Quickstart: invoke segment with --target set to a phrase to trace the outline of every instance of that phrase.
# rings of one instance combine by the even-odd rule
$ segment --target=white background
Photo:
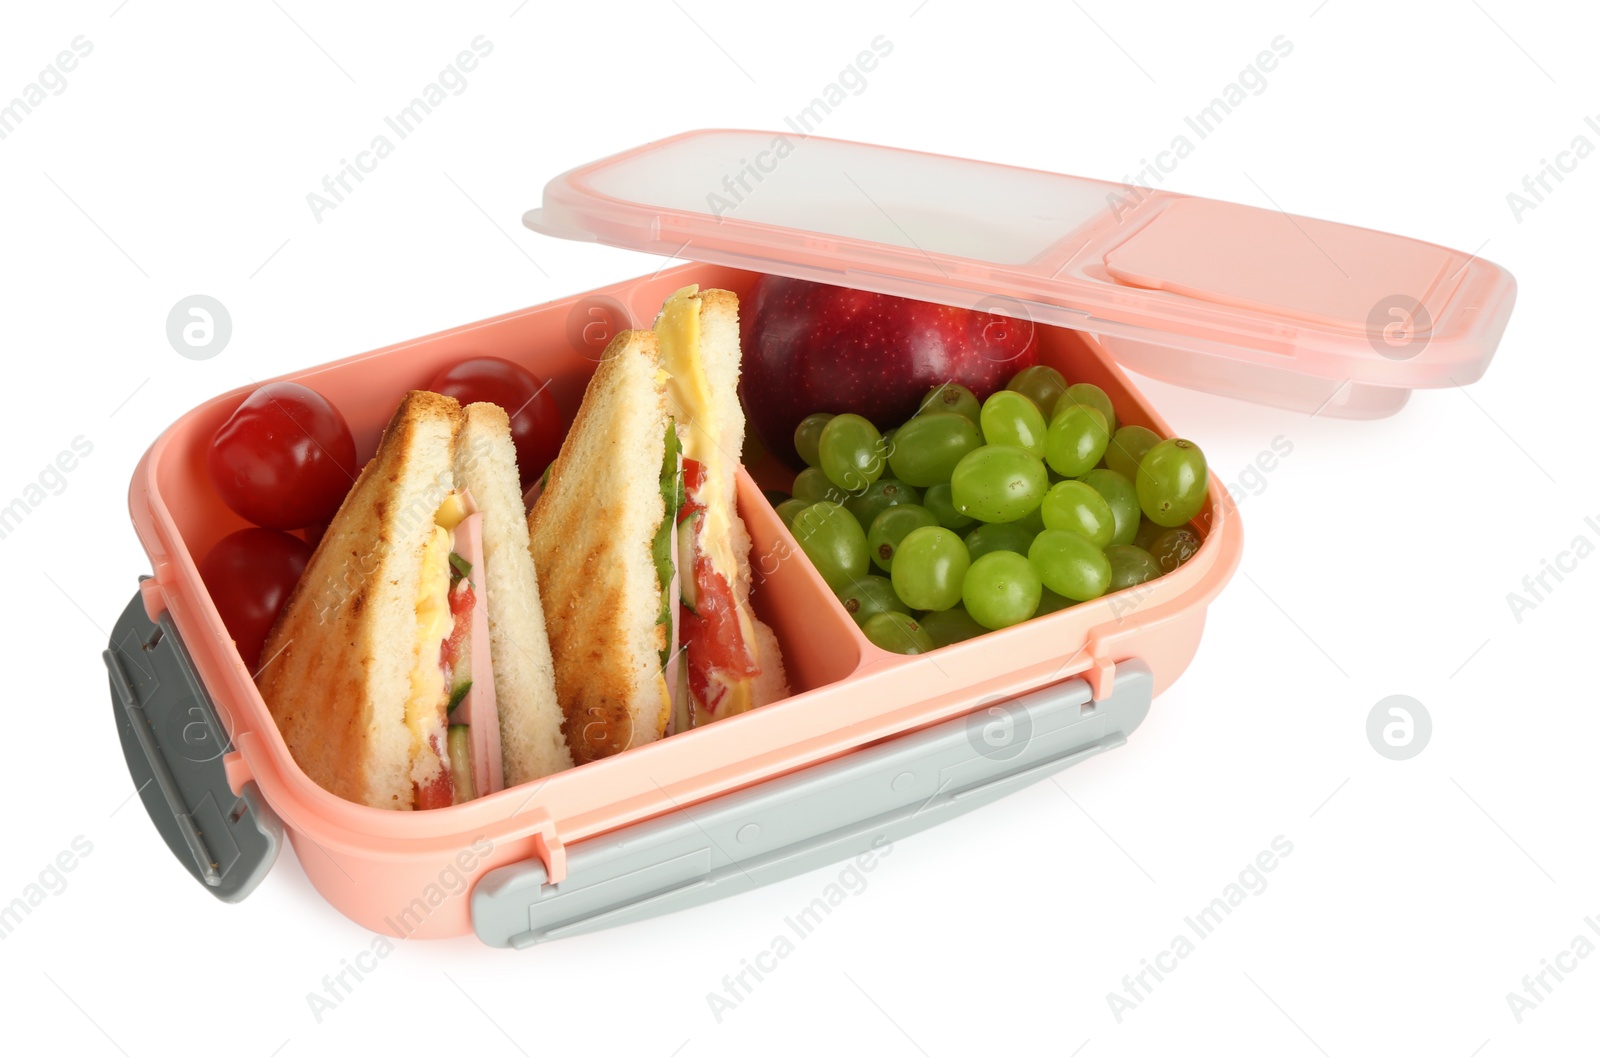
[[[1600,160],[1587,159],[1520,221],[1506,196],[1582,133],[1600,147],[1594,16],[1575,4],[1337,0],[1242,4],[810,3],[797,6],[682,0],[605,12],[600,4],[350,5],[100,2],[10,7],[0,30],[0,101],[20,90],[80,33],[94,51],[0,146],[0,335],[8,378],[0,502],[10,502],[79,434],[94,451],[1,546],[9,571],[12,734],[0,900],[9,903],[79,834],[94,850],[0,947],[0,1010],[29,1052],[405,1052],[698,1054],[1167,1052],[1533,1054],[1593,1049],[1600,957],[1587,958],[1518,1024],[1505,998],[1598,918],[1596,644],[1600,559],[1586,559],[1518,622],[1506,597],[1581,535],[1600,541],[1600,485],[1595,476],[1593,299]],[[1279,436],[1294,449],[1241,504],[1248,543],[1240,572],[1212,607],[1199,657],[1126,747],[896,847],[859,891],[719,1024],[706,1000],[838,874],[826,870],[687,913],[509,955],[463,940],[404,944],[318,1024],[305,997],[373,940],[317,897],[289,851],[246,903],[219,905],[180,871],[135,802],[113,730],[98,650],[148,564],[127,522],[125,492],[136,459],[166,425],[206,396],[258,379],[655,270],[655,259],[534,236],[518,224],[548,178],[578,163],[689,127],[780,127],[880,33],[895,47],[821,133],[1115,180],[1136,171],[1280,33],[1295,50],[1166,181],[1167,188],[1368,226],[1480,253],[1516,274],[1520,300],[1493,366],[1476,386],[1419,393],[1398,417],[1373,423],[1310,418],[1148,383],[1154,405],[1232,482]],[[480,33],[494,53],[345,203],[315,222],[305,198]],[[1247,902],[1119,1023],[1107,999],[1280,834],[1294,849]],[[231,344],[204,363],[178,357],[164,335],[168,309],[193,292],[219,297],[234,319]],[[1364,733],[1368,711],[1389,694],[1411,694],[1432,714],[1432,742],[1406,763],[1380,758]]]

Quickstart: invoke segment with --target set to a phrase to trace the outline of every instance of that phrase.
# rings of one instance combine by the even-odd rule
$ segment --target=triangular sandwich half
[[[671,576],[672,517],[677,489],[678,461],[654,334],[647,331],[624,331],[608,345],[565,440],[528,517],[528,529],[555,670],[556,694],[565,715],[565,737],[575,763],[582,764],[661,737],[670,718],[671,702],[663,672],[672,648],[670,607],[666,603]]]
[[[576,763],[585,763],[782,697],[788,694],[776,637],[750,610],[749,536],[736,511],[735,483],[745,421],[736,394],[739,362],[737,299],[730,292],[687,287],[670,297],[653,331],[623,331],[609,345],[529,518],[530,543],[539,579],[568,744]]]
[[[505,778],[563,762],[548,744],[554,733],[553,687],[541,687],[537,660],[508,678],[496,678],[492,626],[506,621],[533,637],[538,625],[518,616],[516,584],[532,582],[532,570],[520,570],[516,469],[501,457],[511,441],[503,418],[474,405],[465,414],[455,400],[432,392],[410,392],[386,428],[379,448],[342,504],[265,643],[257,684],[295,759],[311,778],[337,795],[370,806],[406,810],[449,806],[502,788]],[[502,748],[497,682],[508,687],[507,757]],[[542,713],[548,726],[543,751],[526,731],[536,728]],[[512,605],[504,608],[493,596],[496,582]],[[540,644],[531,636],[523,647],[537,658]],[[482,510],[466,481],[469,476],[484,498]]]
[[[662,365],[668,373],[669,406],[683,450],[685,497],[678,524],[677,559],[680,594],[676,634],[683,647],[678,667],[673,731],[680,731],[734,715],[787,696],[786,680],[776,636],[750,609],[749,535],[736,509],[736,482],[746,423],[737,392],[741,359],[737,297],[730,291],[689,286],[669,296],[654,324]]]

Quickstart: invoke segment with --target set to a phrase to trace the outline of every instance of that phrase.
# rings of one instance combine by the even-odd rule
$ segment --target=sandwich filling
[[[438,508],[421,559],[421,576],[416,604],[416,646],[405,717],[412,739],[413,809],[421,810],[451,806],[503,788],[498,718],[488,644],[486,591],[476,571],[482,568],[482,518],[466,491],[453,491]]]
[[[752,707],[751,682],[762,673],[749,611],[733,591],[739,572],[731,541],[735,505],[731,490],[737,453],[724,452],[716,436],[711,394],[701,357],[698,288],[690,285],[669,297],[654,327],[664,368],[669,372],[668,390],[683,448],[683,500],[676,516],[680,598],[678,632],[683,647],[673,729],[681,731]]]
[[[656,623],[656,634],[660,666],[656,673],[656,690],[659,702],[659,710],[655,721],[658,733],[671,733],[674,716],[672,695],[669,686],[669,677],[679,657],[673,618],[678,574],[674,557],[675,532],[678,513],[683,503],[682,448],[673,424],[669,418],[666,428],[663,460],[659,482],[664,508],[663,517],[652,540],[652,558],[657,574],[661,600]]]
[[[683,504],[683,488],[679,457],[682,451],[675,429],[670,419],[666,428],[663,462],[660,475],[660,490],[665,509],[664,517],[652,542],[652,556],[660,584],[661,602],[656,625],[662,629],[660,655],[662,670],[666,669],[672,655],[672,582],[674,571],[673,551],[674,533],[679,511]]]

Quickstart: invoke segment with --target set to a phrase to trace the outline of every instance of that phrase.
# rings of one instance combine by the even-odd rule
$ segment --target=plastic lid
[[[526,226],[543,233],[1012,315],[1096,334],[1112,354],[1137,369],[1172,382],[1277,405],[1310,407],[1347,383],[1372,393],[1466,384],[1483,375],[1515,301],[1515,282],[1507,271],[1474,255],[1371,230],[1159,190],[794,133],[703,129],[658,141],[571,170],[546,185],[542,207],[525,214]],[[1378,397],[1380,415],[1404,402]]]

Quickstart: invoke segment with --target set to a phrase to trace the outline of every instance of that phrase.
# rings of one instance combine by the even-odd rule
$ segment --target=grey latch
[[[141,596],[136,594],[117,622],[103,657],[109,673],[113,708],[130,774],[147,812],[175,857],[220,900],[237,903],[252,891],[274,863],[282,842],[282,824],[249,782],[236,797],[225,775],[224,756],[234,748],[167,612],[154,624],[148,619]]]
[[[1006,701],[995,702],[926,729],[869,746],[839,758],[567,847],[567,878],[553,886],[537,859],[490,870],[476,885],[470,902],[475,933],[488,945],[522,947],[687,908],[860,855],[1003,796],[1121,743],[1149,713],[1154,685],[1149,668],[1140,661],[1118,662],[1112,695],[1096,703],[1083,679],[1074,679]]]

